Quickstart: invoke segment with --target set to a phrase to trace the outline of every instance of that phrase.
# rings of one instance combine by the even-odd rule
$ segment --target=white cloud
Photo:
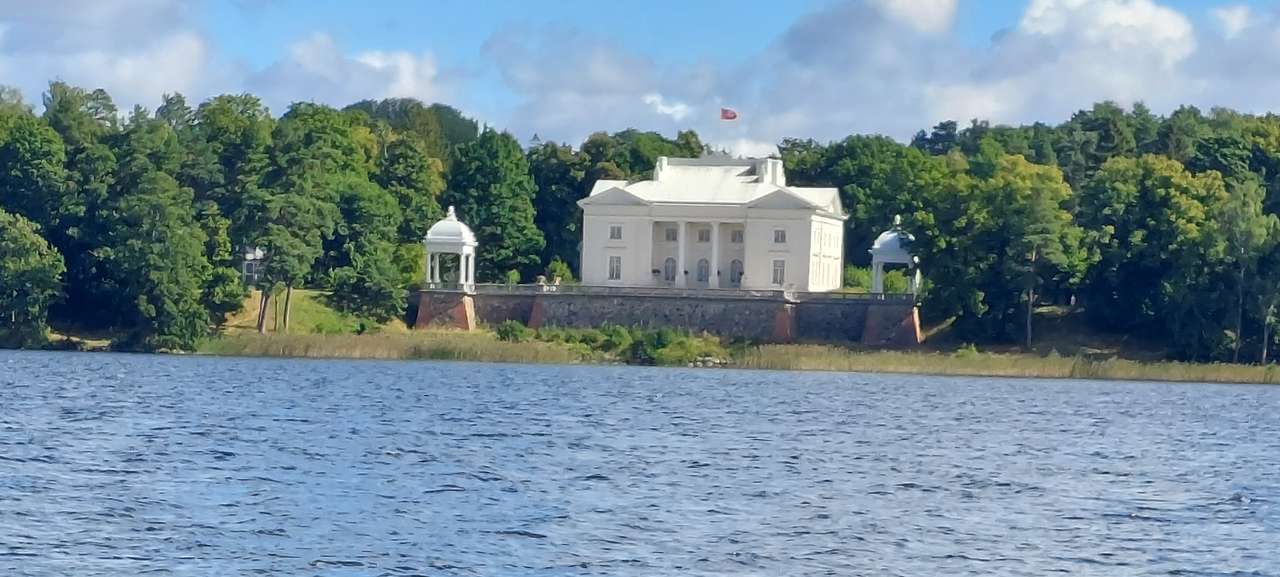
[[[951,27],[958,7],[958,0],[876,0],[876,2],[886,14],[918,31],[928,33],[941,33]]]
[[[777,143],[765,141],[754,140],[747,138],[738,138],[723,144],[732,156],[749,158],[754,157],[765,157],[777,155],[778,151]]]
[[[199,92],[225,79],[224,70],[214,65],[214,51],[205,36],[192,27],[187,4],[178,0],[68,0],[60,2],[29,2],[17,0],[0,0],[0,74],[3,82],[17,86],[34,102],[39,102],[39,96],[50,80],[57,79],[92,88],[104,88],[111,94],[119,107],[126,110],[134,104],[158,104],[163,93],[174,92]]]
[[[250,76],[246,81],[250,90],[258,94],[275,110],[281,110],[294,101],[315,101],[339,106],[370,98],[411,97],[430,102],[447,98],[450,84],[441,74],[432,54],[414,54],[402,51],[373,51],[352,55],[345,53],[333,37],[325,33],[317,32],[291,45],[286,58]]]
[[[1231,5],[1214,8],[1211,13],[1222,29],[1224,35],[1229,39],[1236,38],[1251,25],[1254,16],[1250,7],[1246,5]]]
[[[647,93],[642,99],[644,103],[650,105],[655,112],[671,117],[674,121],[681,121],[691,113],[691,107],[683,102],[675,101],[668,103],[660,93]]]
[[[109,91],[124,110],[136,102],[154,106],[164,92],[183,91],[193,101],[221,92],[252,91],[278,111],[297,99],[341,105],[360,99],[402,96],[449,102],[470,110],[481,104],[486,119],[525,138],[534,135],[578,143],[593,131],[635,128],[671,133],[692,127],[707,141],[738,154],[767,154],[782,137],[838,138],[851,133],[881,133],[903,139],[942,120],[980,118],[1006,123],[1057,122],[1098,100],[1144,101],[1159,113],[1183,104],[1231,106],[1252,112],[1280,108],[1280,18],[1233,0],[1216,1],[1199,24],[1163,0],[1027,0],[1018,21],[981,47],[962,37],[955,25],[960,0],[834,0],[796,21],[762,49],[731,64],[699,60],[697,51],[682,60],[654,59],[642,49],[628,49],[609,34],[588,33],[569,27],[514,26],[491,35],[477,64],[459,71],[428,51],[346,50],[334,36],[320,31],[296,39],[274,63],[255,69],[226,57],[203,30],[199,4],[182,0],[0,0],[0,82],[17,85],[33,103],[51,78]],[[737,122],[720,122],[717,111],[728,102],[741,114]],[[275,0],[236,0],[255,15]],[[501,83],[482,92],[462,90],[474,79]]]

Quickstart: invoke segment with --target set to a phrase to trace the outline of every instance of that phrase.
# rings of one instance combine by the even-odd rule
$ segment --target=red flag
[[[722,107],[720,112],[720,116],[721,120],[731,121],[738,119],[738,113],[734,110],[730,108],[726,108]]]

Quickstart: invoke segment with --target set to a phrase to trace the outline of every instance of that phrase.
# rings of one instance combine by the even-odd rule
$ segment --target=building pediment
[[[820,208],[806,199],[786,189],[780,188],[748,203],[747,208],[781,210],[810,210]]]
[[[647,201],[632,193],[622,188],[613,187],[592,195],[579,201],[579,206],[586,206],[590,205],[603,206],[641,206],[649,204]]]

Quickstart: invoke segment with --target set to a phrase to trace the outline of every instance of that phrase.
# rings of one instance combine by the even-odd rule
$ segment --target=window
[[[735,259],[731,261],[730,268],[730,281],[732,287],[740,287],[744,270],[743,269],[743,261]]]
[[[787,241],[786,229],[775,229],[773,232],[773,242],[776,244],[785,244]]]
[[[678,239],[678,233],[676,228],[672,227],[665,228],[665,238],[664,236],[666,242],[676,242]]]
[[[669,257],[664,261],[663,274],[663,279],[667,282],[674,282],[676,278],[676,268],[677,264],[676,259]]]
[[[772,284],[776,286],[783,286],[785,282],[785,260],[773,260],[772,265]]]
[[[608,263],[608,279],[612,281],[622,280],[622,260],[621,256],[610,256]]]
[[[738,244],[742,244],[744,241],[744,231],[739,229],[731,230],[731,243]]]
[[[699,243],[706,243],[711,241],[711,229],[699,229],[697,238]]]
[[[609,240],[621,240],[623,233],[623,229],[622,225],[618,224],[611,224],[609,230]]]
[[[698,283],[708,283],[710,274],[709,262],[705,259],[700,259],[697,264],[697,274],[696,278]]]

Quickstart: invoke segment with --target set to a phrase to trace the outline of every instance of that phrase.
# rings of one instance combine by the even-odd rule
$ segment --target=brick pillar
[[[476,324],[473,298],[468,294],[457,292],[445,292],[423,291],[420,293],[417,317],[414,324],[414,329],[422,329],[434,326],[441,326],[468,331],[476,329]]]
[[[542,327],[545,321],[545,316],[544,302],[545,296],[540,294],[535,296],[531,305],[527,327],[535,329]]]
[[[791,304],[781,304],[775,312],[774,324],[772,334],[772,341],[782,343],[787,343],[795,341],[796,331],[796,322],[795,305]]]
[[[870,304],[867,311],[862,338],[862,344],[871,347],[912,347],[923,343],[923,334],[919,323],[918,308],[913,305],[886,305]]]

